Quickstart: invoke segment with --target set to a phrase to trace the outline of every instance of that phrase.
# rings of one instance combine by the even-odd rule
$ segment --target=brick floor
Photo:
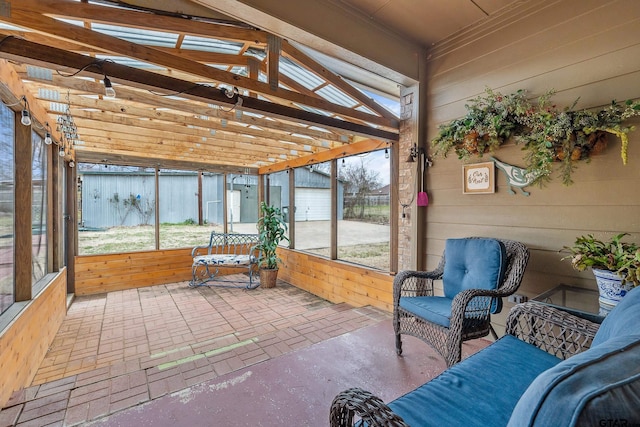
[[[371,308],[354,308],[344,304],[333,304],[280,281],[276,288],[248,290],[240,288],[205,287],[192,289],[184,282],[76,298],[30,386],[15,393],[0,414],[0,426],[70,426],[82,424],[215,378],[343,334],[390,319],[390,314]],[[246,281],[245,277],[238,274],[237,281]]]

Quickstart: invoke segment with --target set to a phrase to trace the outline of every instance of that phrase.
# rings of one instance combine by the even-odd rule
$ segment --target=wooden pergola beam
[[[350,117],[365,121],[383,127],[397,129],[399,124],[398,120],[391,120],[369,114],[320,99],[289,91],[279,87],[274,90],[269,84],[207,66],[198,62],[161,52],[155,49],[136,44],[70,24],[37,13],[26,4],[12,2],[8,16],[0,15],[0,20],[47,34],[66,40],[73,40],[97,48],[107,50],[114,53],[146,62],[190,73],[197,76],[234,86],[238,86],[248,90],[337,114],[346,117]]]
[[[236,98],[228,99],[219,89],[169,77],[138,69],[106,61],[100,62],[97,70],[89,65],[97,61],[82,55],[22,40],[10,36],[0,41],[0,56],[10,59],[48,67],[54,66],[68,71],[84,69],[83,74],[101,77],[106,74],[115,81],[125,82],[131,86],[147,89],[161,89],[180,94],[184,97],[200,101],[232,106],[236,104]],[[393,141],[398,141],[398,133],[353,123],[290,107],[275,104],[255,98],[243,97],[242,110],[251,111],[262,114],[266,114],[287,120],[295,120],[309,124],[349,131],[361,135]]]
[[[268,166],[260,167],[258,171],[260,175],[278,172],[299,167],[325,162],[331,160],[372,151],[389,147],[389,143],[383,141],[372,139],[364,139],[345,146],[324,151],[310,155],[301,157],[288,161],[280,162],[276,164]]]
[[[337,144],[349,143],[354,139],[344,131],[340,133],[326,132],[288,123],[284,121],[277,121],[246,115],[239,119],[233,113],[183,100],[178,100],[123,86],[117,86],[118,98],[112,99],[99,99],[77,96],[73,92],[79,92],[100,95],[104,94],[104,86],[100,83],[82,79],[62,77],[53,73],[50,80],[46,80],[36,77],[24,77],[43,86],[49,86],[56,91],[60,88],[67,88],[72,92],[70,96],[71,103],[79,107],[126,113],[134,115],[147,115],[142,111],[151,111],[155,118],[159,118],[164,114],[158,108],[165,108],[175,112],[170,114],[184,113],[218,119],[207,122],[211,129],[231,132],[240,131],[253,135],[257,130],[248,127],[253,126],[260,128],[260,134],[256,133],[255,136],[261,136],[278,140],[295,142],[304,140],[307,144],[329,148]],[[288,135],[293,133],[310,137],[308,138],[298,138]],[[223,119],[228,121],[224,127],[219,121]],[[60,99],[50,99],[46,101],[64,102]],[[243,123],[250,126],[241,126],[233,123]],[[132,105],[132,101],[140,106]]]

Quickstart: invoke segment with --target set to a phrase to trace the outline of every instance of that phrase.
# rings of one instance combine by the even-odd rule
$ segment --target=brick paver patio
[[[390,318],[390,314],[371,308],[354,308],[345,304],[333,304],[280,281],[276,288],[248,290],[237,288],[204,287],[192,289],[183,282],[77,298],[73,303],[30,387],[15,393],[0,414],[0,426],[69,426],[82,424],[238,370]],[[247,281],[243,275],[237,275],[237,281]]]

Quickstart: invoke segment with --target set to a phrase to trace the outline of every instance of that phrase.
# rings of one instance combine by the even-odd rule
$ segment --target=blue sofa
[[[331,408],[330,421],[332,427],[353,425],[354,417],[366,426],[483,426],[545,426],[625,426],[640,425],[640,288],[633,288],[600,325],[541,303],[530,302],[518,305],[511,310],[507,323],[507,334],[484,349],[448,369],[431,381],[387,404],[372,394],[357,388],[346,390],[335,398]]]

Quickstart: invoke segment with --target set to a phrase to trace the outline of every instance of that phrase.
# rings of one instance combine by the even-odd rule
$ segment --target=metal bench
[[[234,281],[219,279],[220,269],[236,268],[246,270],[249,276],[249,283],[245,288],[253,289],[260,285],[258,281],[254,286],[253,280],[254,272],[257,268],[257,262],[259,258],[259,251],[255,248],[259,243],[259,234],[241,234],[219,233],[213,231],[210,237],[209,244],[205,246],[197,246],[192,249],[192,278],[189,287],[206,286],[210,282],[215,280],[222,283],[230,283]],[[233,286],[231,285],[217,284],[220,286]]]

